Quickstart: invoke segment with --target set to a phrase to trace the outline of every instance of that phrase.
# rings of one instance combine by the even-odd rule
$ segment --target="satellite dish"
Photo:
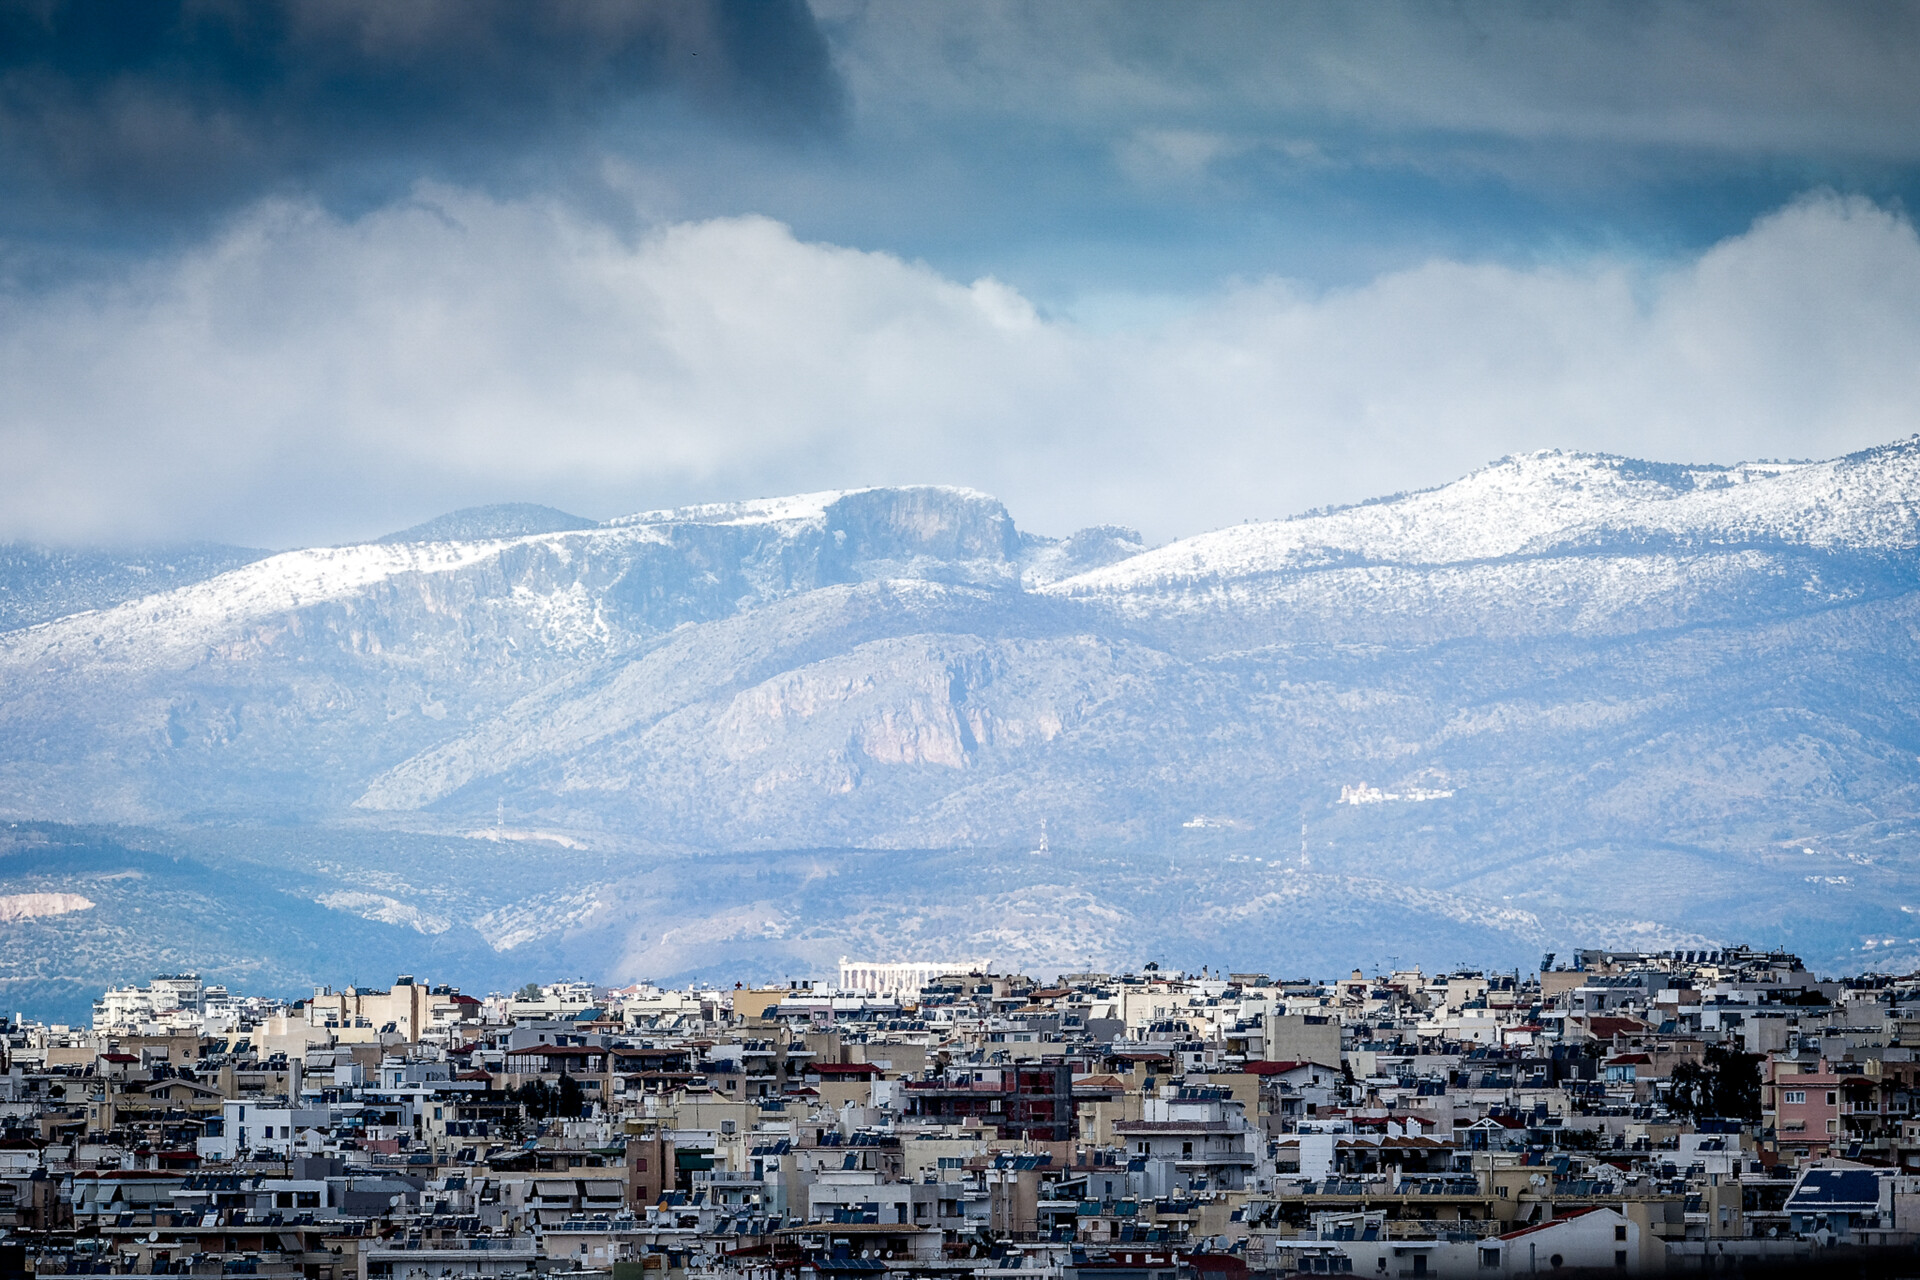
[[[157,1242],[159,1238],[159,1233],[156,1229],[148,1233],[147,1239],[149,1243]]]

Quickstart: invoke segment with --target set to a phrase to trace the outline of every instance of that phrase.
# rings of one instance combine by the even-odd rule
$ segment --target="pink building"
[[[1770,1062],[1762,1102],[1765,1120],[1773,1126],[1780,1155],[1801,1160],[1823,1157],[1841,1139],[1841,1079],[1823,1059],[1814,1071],[1796,1070],[1794,1062]]]

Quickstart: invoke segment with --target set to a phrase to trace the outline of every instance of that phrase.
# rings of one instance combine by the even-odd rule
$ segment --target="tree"
[[[515,994],[516,999],[529,1002],[539,1000],[543,994],[539,984],[530,981],[522,986]]]
[[[555,1102],[555,1115],[567,1118],[578,1118],[583,1114],[585,1107],[584,1093],[576,1081],[569,1075],[563,1073],[560,1079]]]
[[[509,1098],[518,1105],[521,1111],[530,1119],[543,1119],[555,1114],[558,1101],[557,1091],[541,1080],[535,1079],[509,1092]]]
[[[1756,1123],[1761,1117],[1761,1055],[1744,1053],[1730,1046],[1708,1045],[1700,1062],[1682,1062],[1675,1067],[1670,1077],[1669,1104],[1676,1113],[1691,1117],[1718,1117]]]

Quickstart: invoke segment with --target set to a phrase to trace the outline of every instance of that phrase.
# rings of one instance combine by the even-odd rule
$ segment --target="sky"
[[[960,483],[995,494],[1032,531],[1125,523],[1154,540],[1442,483],[1512,451],[1565,447],[1695,462],[1832,455],[1920,432],[1920,4],[1147,4],[409,0],[0,0],[0,539],[118,545],[202,539],[275,548],[373,537],[460,506],[526,500],[599,518],[670,505],[873,484]]]

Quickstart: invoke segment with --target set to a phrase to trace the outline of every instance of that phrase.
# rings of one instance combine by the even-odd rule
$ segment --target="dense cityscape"
[[[1872,1257],[1920,1238],[1920,976],[1819,979],[1789,953],[1739,949],[1546,956],[1537,973],[1400,971],[1321,982],[1247,973],[1069,973],[1044,982],[985,962],[842,962],[834,979],[681,989],[560,982],[478,997],[412,976],[285,1001],[241,994],[188,973],[103,992],[89,1028],[13,1019],[0,1092],[0,1214],[11,1271],[417,1279],[568,1271],[645,1278],[1009,1274],[1028,1280],[1233,1280],[1253,1274],[1474,1275],[1792,1268]]]
[[[1692,1276],[1920,1278],[1920,0],[1272,1],[1268,0],[0,0],[0,1280],[103,1275],[265,1280],[1238,1280]]]

